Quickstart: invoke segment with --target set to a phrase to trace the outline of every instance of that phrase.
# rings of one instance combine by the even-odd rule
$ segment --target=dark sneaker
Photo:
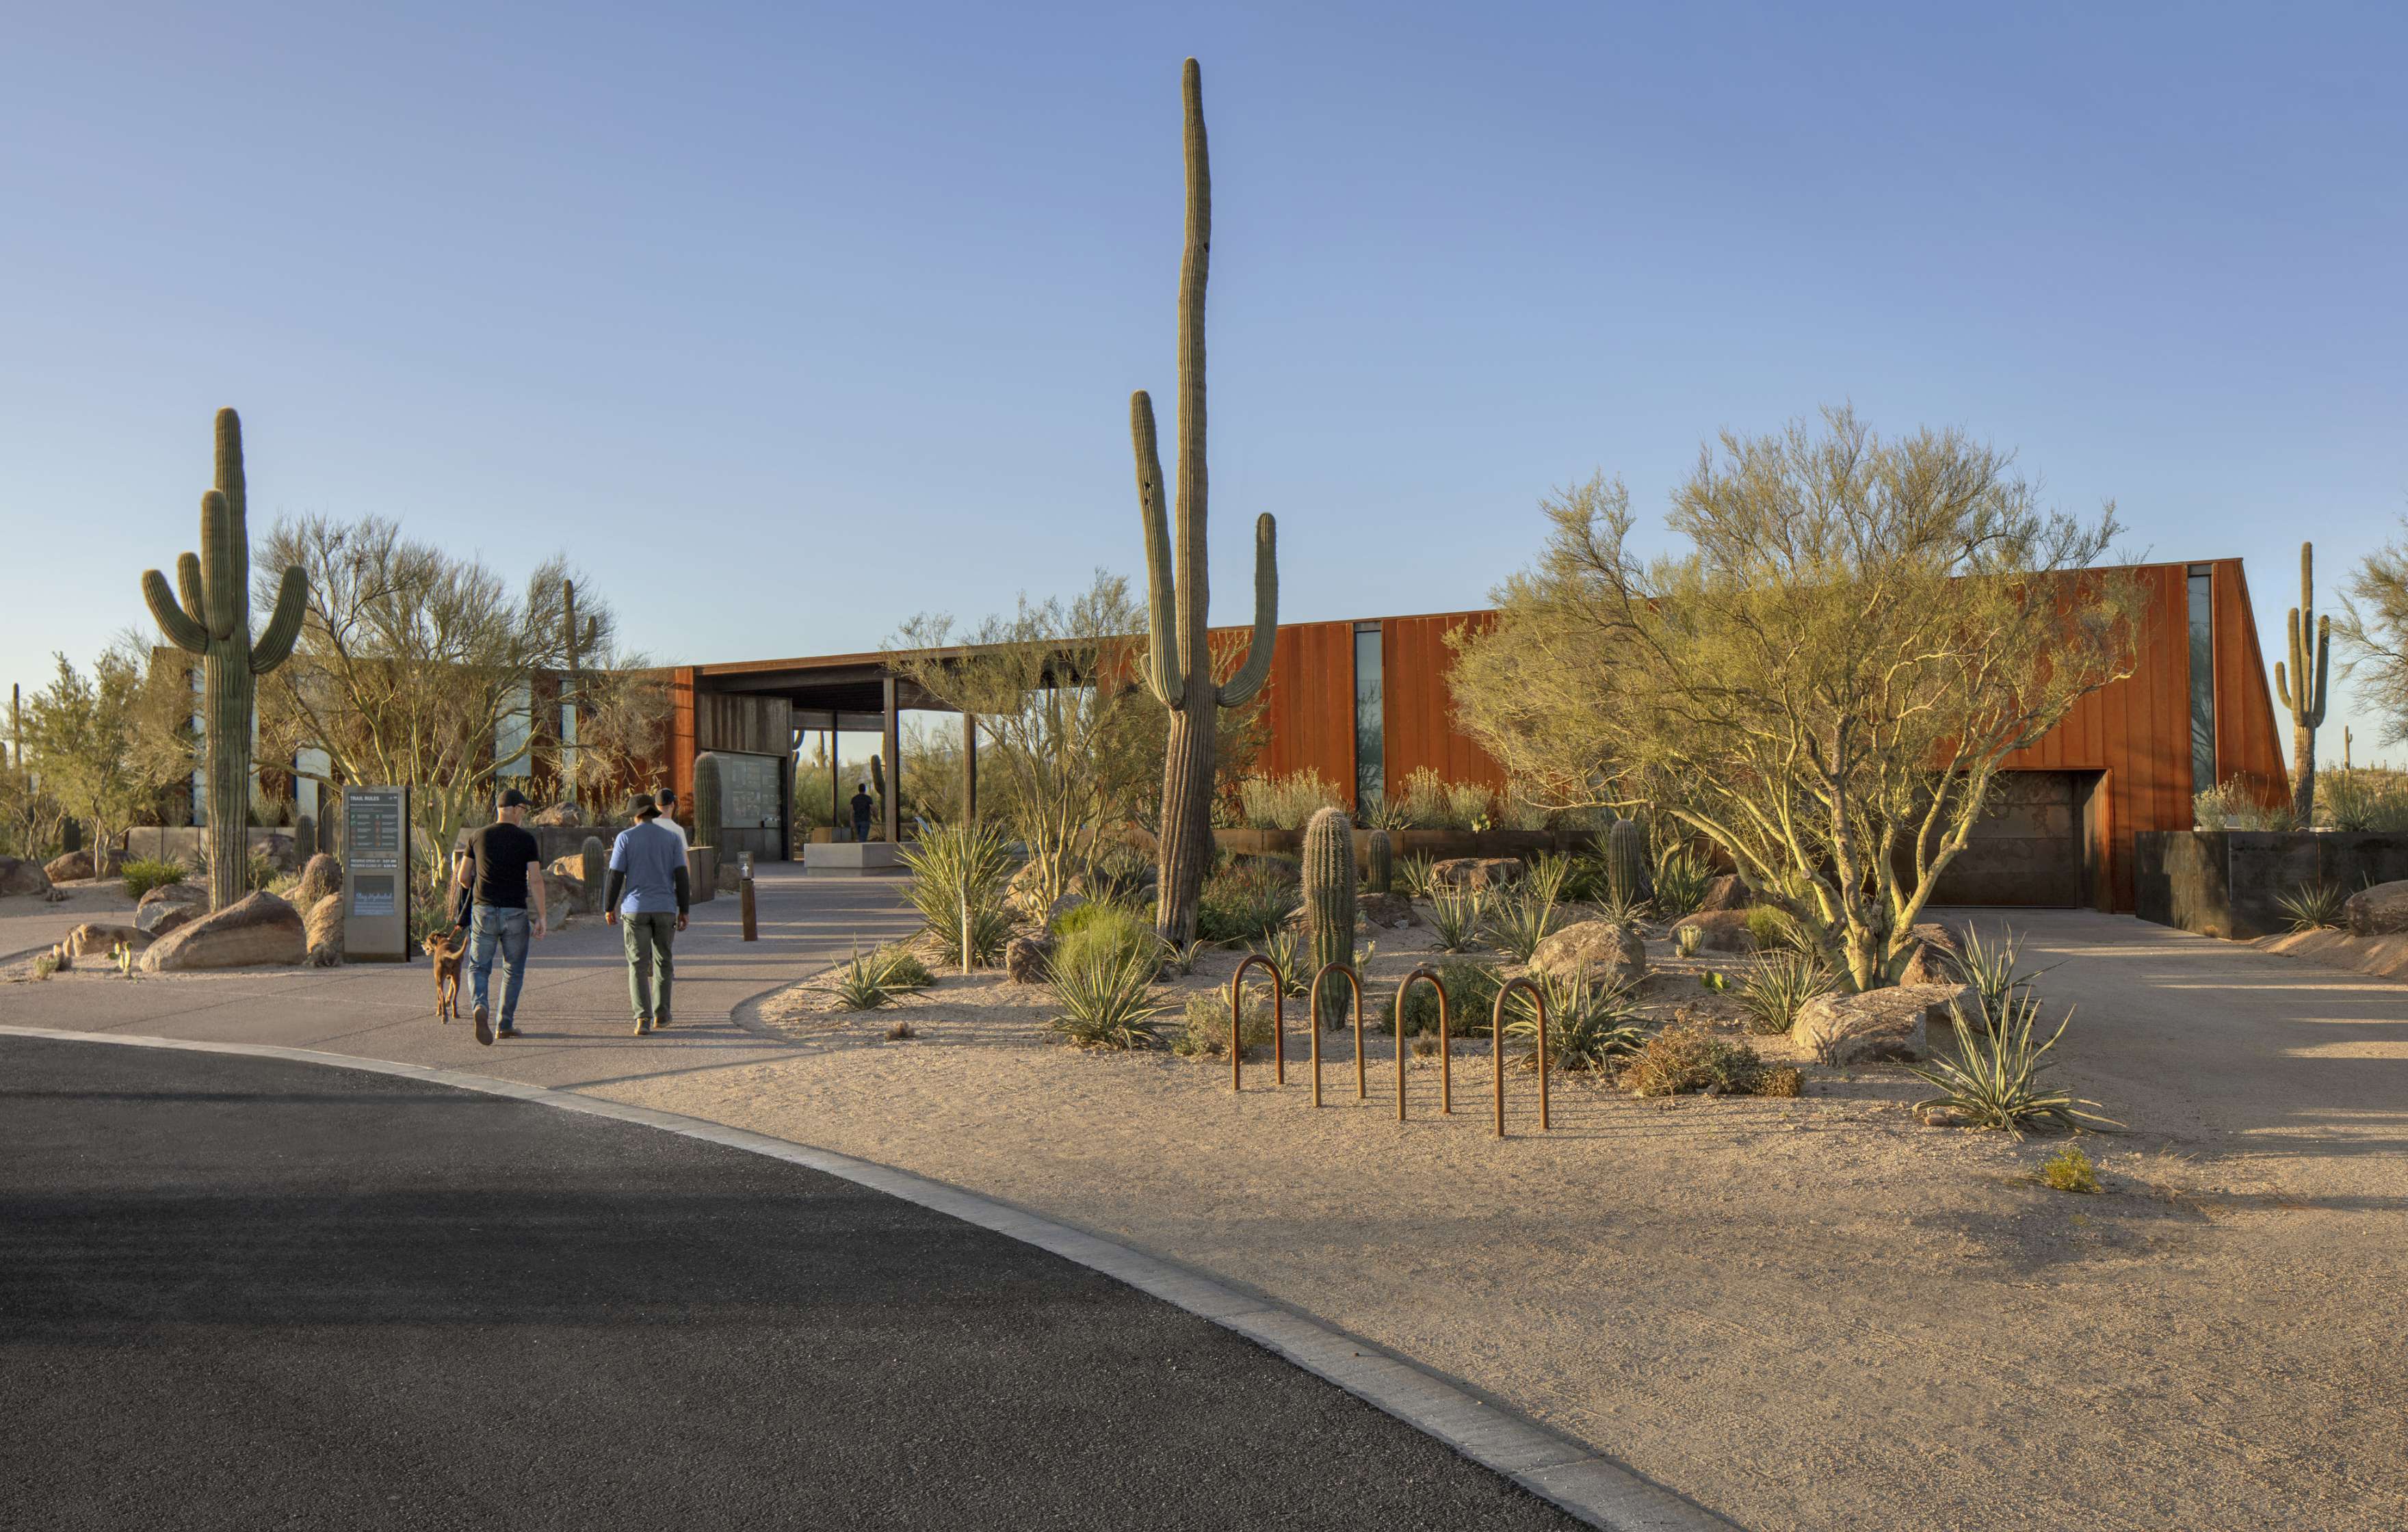
[[[648,1018],[638,1018],[633,1028],[634,1035],[640,1037],[649,1035],[652,1027],[652,1024]]]
[[[520,1036],[519,1030],[513,1025],[506,1024],[499,1028],[495,1034],[498,1038],[513,1038]]]
[[[666,1030],[670,1024],[670,1021],[668,1016],[665,1014],[655,1018],[653,1024],[655,1030]]]
[[[489,1024],[489,1013],[487,1006],[481,1003],[475,1006],[473,1015],[476,1039],[481,1045],[490,1046],[494,1039]]]

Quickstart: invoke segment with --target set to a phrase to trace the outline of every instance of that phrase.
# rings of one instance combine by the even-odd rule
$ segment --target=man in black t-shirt
[[[472,890],[469,964],[473,988],[475,1034],[479,1044],[490,1045],[495,1037],[515,1038],[514,1012],[523,984],[530,938],[546,935],[544,887],[538,842],[524,827],[528,800],[514,787],[502,791],[496,801],[496,822],[470,836],[465,874]],[[489,1027],[489,977],[497,949],[503,961],[504,979],[498,1035]]]

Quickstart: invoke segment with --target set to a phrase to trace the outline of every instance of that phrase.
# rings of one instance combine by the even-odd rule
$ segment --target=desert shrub
[[[1551,1067],[1570,1071],[1605,1070],[1613,1067],[1612,1060],[1637,1052],[1645,1041],[1633,985],[1625,982],[1598,983],[1583,971],[1570,974],[1550,974],[1537,980],[1545,1000],[1548,1062]],[[1508,1000],[1507,1036],[1534,1045],[1538,1030],[1537,1009],[1526,992],[1516,990]],[[1535,1069],[1538,1055],[1533,1045],[1523,1062]]]
[[[1357,815],[1358,822],[1363,828],[1393,831],[1410,827],[1412,823],[1409,805],[1403,797],[1383,794],[1370,800]]]
[[[1300,901],[1299,884],[1280,862],[1255,859],[1237,862],[1209,877],[1198,895],[1197,936],[1215,942],[1241,942],[1262,938],[1278,929]]]
[[[1582,852],[1570,856],[1560,893],[1561,898],[1570,903],[1595,903],[1611,886],[1603,859],[1596,854]]]
[[[152,888],[179,885],[187,880],[190,870],[181,861],[177,859],[128,858],[120,866],[126,897],[138,901]]]
[[[898,856],[912,874],[906,895],[942,947],[943,961],[956,966],[963,965],[963,914],[967,906],[971,966],[993,964],[1010,938],[1010,922],[1003,898],[1013,871],[1013,858],[997,827],[982,824],[932,826],[918,839],[898,849]]]
[[[1686,846],[1674,846],[1658,857],[1653,873],[1654,887],[1652,904],[1661,919],[1675,920],[1696,911],[1705,899],[1712,875],[1703,860]]]
[[[1052,982],[1060,1009],[1050,1024],[1053,1029],[1075,1046],[1127,1050],[1152,1047],[1159,1040],[1152,1019],[1164,1008],[1152,998],[1151,988],[1158,970],[1158,956],[1150,930],[1144,947],[1112,940],[1108,927],[1098,924],[1064,942],[1051,962]]]
[[[1489,898],[1483,932],[1495,947],[1520,962],[1527,963],[1540,944],[1560,924],[1550,887],[1526,886],[1500,892]]]
[[[1703,929],[1694,926],[1685,926],[1678,929],[1675,934],[1675,944],[1678,954],[1684,958],[1694,957],[1702,944]]]
[[[1696,1024],[1677,1024],[1649,1038],[1621,1073],[1621,1082],[1641,1096],[1663,1096],[1716,1088],[1724,1094],[1755,1094],[1765,1081],[1764,1063],[1752,1048],[1715,1038]]]
[[[871,955],[881,981],[890,990],[914,990],[927,987],[935,983],[935,977],[916,952],[905,945],[896,943],[880,949]]]
[[[54,952],[43,952],[33,958],[31,970],[34,978],[38,981],[46,981],[51,978],[60,966],[60,960]]]
[[[1050,962],[1058,972],[1066,964],[1075,967],[1091,961],[1112,966],[1133,955],[1145,955],[1159,967],[1161,943],[1150,922],[1129,907],[1097,902],[1082,906],[1064,918]]]
[[[911,1040],[917,1037],[916,1027],[907,1019],[899,1019],[889,1026],[884,1036],[887,1041]]]
[[[1173,1052],[1186,1057],[1226,1055],[1230,1030],[1230,1009],[1226,989],[1219,989],[1191,995],[1186,1003],[1182,1034],[1172,1044]],[[1250,984],[1244,996],[1241,1044],[1249,1052],[1271,1046],[1275,1014],[1267,993]]]
[[[2020,1138],[2028,1125],[2077,1132],[2084,1122],[2107,1122],[2081,1109],[2094,1105],[2041,1080],[2053,1065],[2046,1057],[2070,1024],[2071,1010],[2045,1041],[2033,1041],[2041,1002],[2024,996],[1981,1028],[1970,1024],[1960,1007],[1951,1009],[1957,1052],[1954,1059],[1941,1055],[1928,1068],[1910,1066],[1910,1071],[1942,1093],[1917,1104],[1915,1110],[1948,1109],[1973,1126],[2006,1130]]]
[[[1485,1032],[1491,1024],[1495,998],[1502,981],[1492,966],[1477,961],[1461,960],[1440,965],[1435,971],[1445,993],[1451,1029],[1455,1036],[1468,1036],[1475,1031]],[[1440,999],[1426,982],[1417,982],[1404,995],[1404,1030],[1408,1037],[1438,1031]],[[1397,1032],[1397,997],[1392,995],[1386,1007],[1376,1010],[1373,1024],[1383,1035]]]
[[[1617,925],[1627,924],[1643,920],[1652,910],[1649,902],[1627,890],[1617,892],[1609,884],[1600,888],[1592,903],[1599,919]]]
[[[1795,919],[1777,907],[1759,905],[1748,909],[1745,923],[1752,943],[1761,952],[1784,948],[1798,949],[1803,936]]]
[[[2329,767],[2317,771],[2315,786],[2319,816],[2337,830],[2363,832],[2397,832],[2408,829],[2408,779],[2396,772],[2365,768],[2334,770]]]
[[[2104,1191],[2098,1167],[2078,1145],[2068,1144],[2042,1163],[2038,1178],[2043,1184],[2061,1192],[2082,1195],[2096,1195]]]
[[[1082,874],[1085,893],[1092,898],[1122,902],[1140,902],[1153,881],[1155,864],[1143,852],[1125,842],[1108,842],[1096,848],[1088,859]]]
[[[2344,924],[2344,909],[2350,893],[2339,884],[2323,879],[2297,885],[2277,896],[2277,904],[2284,913],[2290,932],[2300,933],[2324,928],[2337,928]]]
[[[1483,923],[1484,899],[1481,890],[1433,884],[1430,895],[1430,918],[1440,952],[1462,952],[1472,946]]]
[[[1750,1031],[1763,1036],[1788,1032],[1805,1003],[1838,988],[1836,978],[1819,962],[1802,953],[1784,951],[1759,956],[1742,978],[1739,995]]]
[[[1249,778],[1239,784],[1240,817],[1247,828],[1293,830],[1303,826],[1315,811],[1325,807],[1347,808],[1337,790],[1311,768],[1282,778]]]
[[[1803,1075],[1797,1067],[1784,1066],[1765,1069],[1756,1094],[1770,1097],[1798,1097],[1802,1095]]]

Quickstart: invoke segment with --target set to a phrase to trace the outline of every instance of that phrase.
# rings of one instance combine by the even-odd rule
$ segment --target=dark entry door
[[[2073,907],[2084,901],[2079,773],[2024,771],[2001,773],[1995,780],[1985,816],[1974,827],[1967,847],[1942,874],[1934,895],[1934,903],[1987,906]]]

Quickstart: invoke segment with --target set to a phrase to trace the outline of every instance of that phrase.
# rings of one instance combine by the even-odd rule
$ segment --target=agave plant
[[[1481,890],[1433,884],[1430,892],[1431,922],[1438,937],[1439,950],[1452,953],[1467,951],[1473,945],[1482,924],[1484,900]]]
[[[1484,932],[1494,946],[1519,961],[1527,964],[1540,945],[1559,924],[1552,891],[1544,886],[1505,892],[1490,902]]]
[[[1646,1038],[1632,983],[1623,982],[1598,983],[1585,970],[1539,976],[1547,1012],[1547,1059],[1552,1067],[1572,1071],[1608,1069],[1612,1058],[1637,1053]],[[1507,1036],[1534,1042],[1539,1025],[1535,1007],[1526,992],[1516,990],[1508,1003]],[[1526,1067],[1536,1067],[1535,1049],[1524,1060]]]
[[[845,967],[837,974],[829,988],[844,1009],[855,1010],[876,1009],[894,1003],[896,988],[886,981],[887,964],[877,952],[864,956],[856,947]]]
[[[1558,853],[1540,853],[1529,861],[1519,890],[1524,895],[1541,897],[1551,908],[1562,899],[1567,881],[1574,869],[1570,858]]]
[[[1158,957],[1151,952],[1096,944],[1081,950],[1066,964],[1057,956],[1051,975],[1060,1010],[1049,1024],[1055,1032],[1077,1046],[1125,1050],[1149,1048],[1160,1041],[1152,1020],[1165,1008],[1152,998],[1151,988],[1158,969]]]
[[[1616,925],[1629,924],[1641,921],[1651,912],[1650,901],[1627,893],[1617,894],[1608,885],[1601,883],[1593,903],[1600,919]]]
[[[1282,927],[1250,944],[1250,950],[1268,958],[1277,967],[1283,993],[1292,995],[1302,994],[1311,976],[1304,971],[1309,965],[1308,949],[1302,933]]]
[[[1739,995],[1750,1031],[1763,1036],[1788,1032],[1804,1004],[1837,988],[1836,979],[1818,960],[1798,952],[1779,952],[1759,956],[1741,981]]]
[[[1657,912],[1665,919],[1676,919],[1694,912],[1703,904],[1713,876],[1705,864],[1685,846],[1674,846],[1658,858],[1655,868],[1653,903]]]
[[[1998,938],[1985,938],[1979,929],[1968,929],[1961,952],[1952,959],[1962,977],[1975,991],[1982,1018],[1993,1027],[2028,995],[2031,982],[2056,966],[2022,971],[2022,941],[2010,927],[2002,927]]]
[[[1951,1007],[1957,1057],[1937,1057],[1929,1068],[1909,1066],[1910,1071],[1942,1093],[1914,1105],[1918,1112],[1933,1108],[1948,1108],[1971,1126],[2008,1130],[2020,1138],[2026,1126],[2044,1125],[2071,1132],[2086,1123],[2117,1125],[2083,1109],[2097,1105],[2041,1081],[2052,1065],[2045,1057],[2061,1038],[2072,1017],[2071,1009],[2045,1041],[2033,1041],[2041,1003],[2031,996],[2018,996],[1989,1024],[1978,1028],[1969,1024],[1960,1007]]]
[[[2344,925],[2344,909],[2350,894],[2342,886],[2329,881],[2320,880],[2297,885],[2277,897],[2277,904],[2284,913],[2292,933],[2301,933],[2323,928],[2336,928]]]
[[[1434,873],[1435,862],[1428,852],[1415,852],[1402,858],[1397,863],[1396,875],[1408,898],[1427,899],[1431,897],[1435,884]]]

